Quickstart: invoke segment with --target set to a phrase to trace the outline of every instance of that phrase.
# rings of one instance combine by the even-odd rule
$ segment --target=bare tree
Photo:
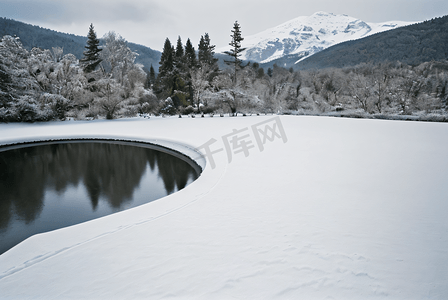
[[[197,106],[198,110],[201,100],[201,95],[210,85],[208,79],[211,72],[214,72],[214,69],[210,65],[203,63],[201,63],[199,67],[192,70],[190,74],[191,74],[191,79],[192,87],[194,91],[193,99],[193,103]]]
[[[372,87],[369,82],[369,81],[366,77],[361,74],[354,74],[354,78],[353,78],[350,86],[352,95],[355,100],[364,111],[368,112],[369,106],[369,100],[372,94]]]
[[[391,77],[388,71],[389,66],[387,65],[380,65],[374,72],[373,76],[374,84],[374,95],[376,96],[374,101],[373,102],[379,113],[382,113],[383,111],[385,99],[387,93],[390,77]]]
[[[98,89],[97,94],[99,97],[98,102],[101,108],[106,114],[106,119],[114,119],[116,111],[120,108],[125,99],[122,86],[113,79],[111,78],[106,78],[100,80],[97,85]]]

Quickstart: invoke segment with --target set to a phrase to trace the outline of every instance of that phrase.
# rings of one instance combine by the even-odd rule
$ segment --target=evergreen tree
[[[189,95],[188,90],[188,81],[189,73],[187,69],[186,57],[185,54],[184,47],[182,44],[181,38],[179,35],[177,42],[176,48],[174,52],[174,65],[173,88],[173,92],[171,97],[176,107],[181,105],[184,106],[188,104],[187,99]]]
[[[199,67],[203,69],[203,73],[206,77],[205,79],[210,82],[218,75],[219,68],[217,63],[218,59],[214,57],[214,53],[215,45],[211,45],[211,42],[208,33],[205,33],[205,35],[201,37],[200,42],[198,46],[198,61]]]
[[[175,55],[176,53],[176,58],[180,58],[184,56],[184,48],[182,44],[181,38],[179,35],[177,42],[176,51]]]
[[[166,38],[163,51],[161,56],[159,71],[159,77],[161,77],[165,76],[173,71],[174,67],[173,60],[173,51],[172,46],[170,40]]]
[[[186,43],[185,51],[186,63],[189,70],[196,68],[198,63],[197,61],[196,54],[195,50],[189,38]]]
[[[175,73],[183,77],[187,72],[186,67],[187,69],[186,63],[186,59],[183,45],[182,44],[181,38],[179,35],[177,42],[177,44],[175,52],[174,61]]]
[[[235,21],[231,36],[232,38],[231,42],[228,44],[232,47],[230,51],[225,51],[224,53],[232,57],[234,59],[230,61],[225,61],[226,64],[235,66],[234,67],[234,81],[236,85],[237,77],[237,71],[241,66],[242,60],[238,58],[242,55],[241,52],[242,52],[247,48],[242,48],[241,43],[244,39],[241,35],[240,24],[239,26],[238,21]]]
[[[215,45],[211,45],[211,42],[208,33],[205,33],[205,35],[201,37],[200,42],[198,46],[198,60],[200,64],[205,64],[209,66],[216,66],[217,68],[217,63],[218,59],[214,58],[214,54]]]
[[[190,103],[193,103],[194,93],[194,91],[192,81],[192,75],[198,67],[198,63],[195,50],[189,38],[186,43],[185,50],[185,59],[186,67],[188,71],[187,80],[189,99]]]
[[[159,72],[157,77],[156,92],[163,97],[166,97],[171,95],[173,91],[174,79],[174,57],[175,51],[171,44],[170,39],[166,38],[160,62]]]
[[[85,72],[88,73],[94,71],[101,61],[99,53],[103,50],[99,48],[99,38],[98,40],[94,29],[93,24],[91,24],[89,29],[87,44],[85,47],[87,49],[84,53],[83,51],[84,56],[80,61],[82,64]]]
[[[149,87],[154,84],[156,80],[156,76],[155,71],[152,64],[151,65],[149,73]]]

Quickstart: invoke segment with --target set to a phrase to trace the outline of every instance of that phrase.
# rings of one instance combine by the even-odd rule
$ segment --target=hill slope
[[[242,59],[264,63],[268,63],[276,59],[280,59],[290,65],[299,60],[305,58],[331,46],[344,41],[357,39],[377,33],[411,24],[410,22],[395,21],[380,23],[367,23],[361,20],[345,15],[337,15],[330,13],[322,12],[318,12],[310,16],[302,16],[272,28],[251,36],[246,36],[241,45],[247,49],[243,54]],[[226,49],[220,49],[216,52],[221,52]]]
[[[377,63],[387,61],[400,61],[404,63],[413,65],[434,60],[443,60],[448,59],[448,16],[442,17],[376,34],[359,40],[345,42],[331,47],[313,55],[306,59],[297,63],[296,67],[300,69],[353,66],[365,62]]]
[[[78,36],[71,34],[62,33],[17,21],[0,17],[0,38],[5,35],[19,36],[23,45],[28,50],[34,47],[39,47],[45,49],[50,49],[53,47],[61,47],[64,49],[64,53],[73,53],[78,59],[82,58],[85,45],[86,45],[87,37]],[[144,65],[148,70],[152,64],[156,71],[158,69],[161,53],[148,47],[132,43],[128,43],[129,48],[133,51],[139,54],[136,59],[136,62]]]

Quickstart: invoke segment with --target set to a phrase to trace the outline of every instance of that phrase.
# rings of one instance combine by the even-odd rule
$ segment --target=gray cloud
[[[91,1],[87,0],[67,1],[39,0],[41,1],[29,0],[3,0],[0,4],[0,10],[3,15],[13,18],[31,21],[41,21],[52,24],[66,24],[91,20],[108,21],[112,20],[117,21],[129,20],[135,22],[142,22],[157,14],[160,9],[156,2],[146,1]]]
[[[94,23],[99,36],[113,29],[129,41],[146,45],[160,50],[167,36],[174,42],[180,34],[184,43],[188,37],[196,46],[201,35],[208,31],[214,45],[218,47],[226,46],[230,40],[230,31],[235,20],[239,21],[242,27],[243,36],[254,34],[297,17],[310,15],[317,11],[324,11],[340,14],[346,14],[370,22],[381,22],[394,20],[411,21],[420,21],[448,14],[448,0],[343,0],[315,0],[306,2],[294,0],[232,0],[220,1],[198,0],[87,0],[0,0],[0,16],[6,17],[64,32],[86,35],[89,23]]]

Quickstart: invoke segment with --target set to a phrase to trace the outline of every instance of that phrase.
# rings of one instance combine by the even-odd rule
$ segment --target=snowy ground
[[[191,149],[216,140],[210,147],[211,151],[222,150],[213,154],[214,165],[208,160],[202,176],[195,182],[179,192],[145,205],[89,222],[32,237],[0,256],[0,299],[160,299],[164,298],[201,299],[448,299],[448,124],[297,116],[281,116],[284,135],[273,124],[275,115],[261,117],[189,118],[161,118],[82,122],[58,122],[39,124],[0,124],[0,144],[63,137],[115,137],[131,139],[169,141],[172,146],[193,156]],[[240,141],[250,142],[246,158],[243,148],[227,148],[221,137],[246,128],[238,137],[249,135]],[[261,149],[255,138],[254,124],[270,135]],[[276,129],[277,136],[268,129]]]

